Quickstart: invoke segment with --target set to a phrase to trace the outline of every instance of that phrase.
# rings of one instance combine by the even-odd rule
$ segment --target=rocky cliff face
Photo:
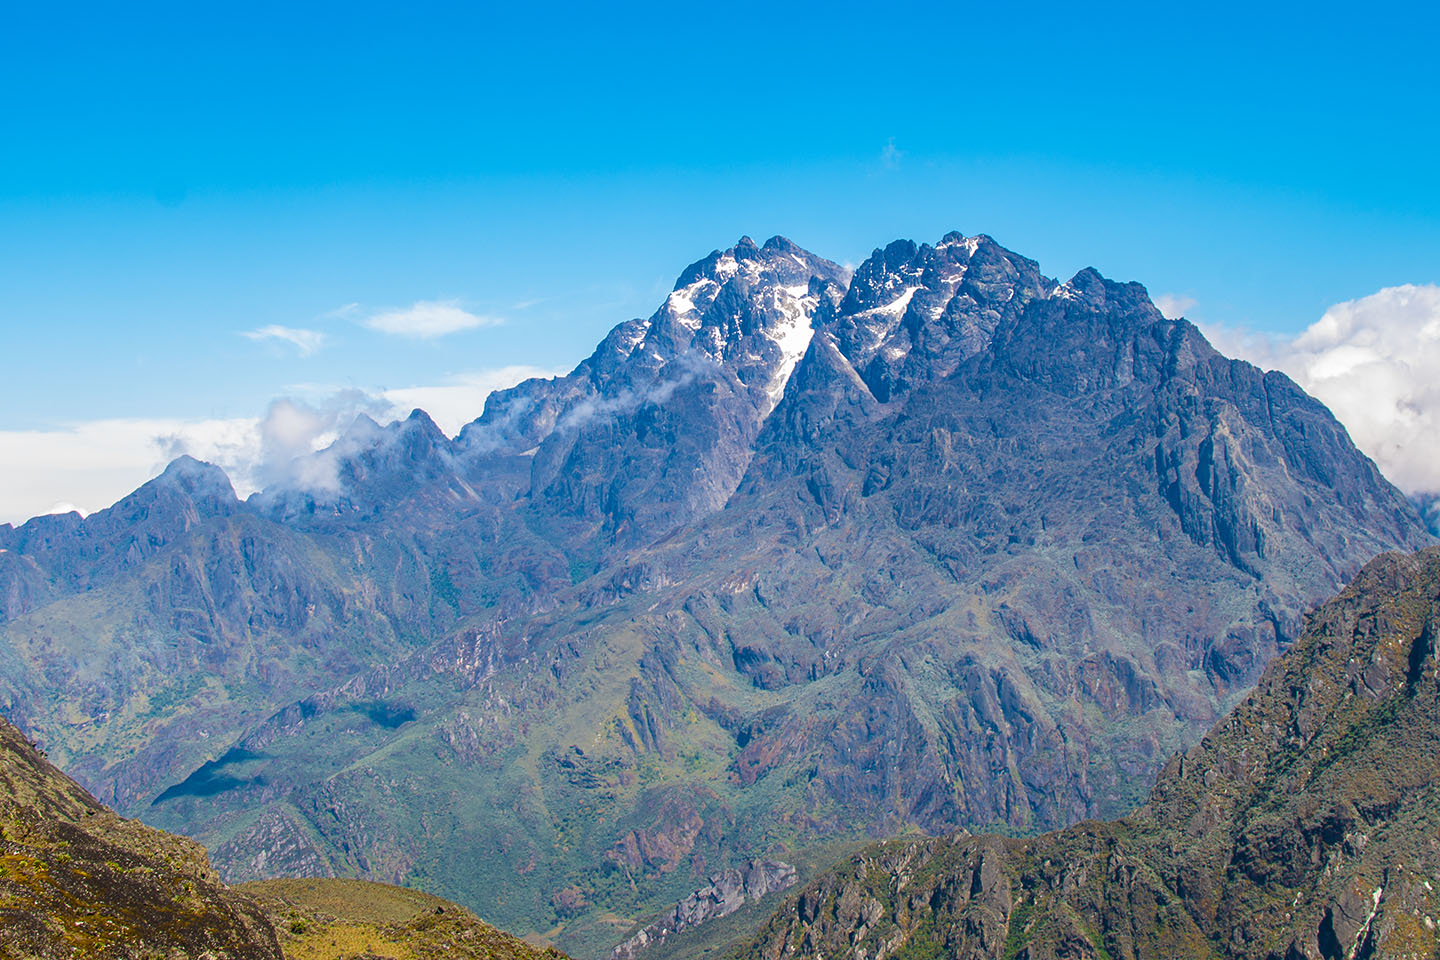
[[[1166,756],[1195,742],[1298,634],[1302,614],[1381,551],[1430,542],[1416,511],[1358,453],[1330,414],[1286,379],[1219,356],[1189,323],[1162,318],[1139,285],[1114,283],[1088,270],[1061,284],[987,237],[952,234],[933,246],[900,241],[876,252],[853,276],[781,239],[718,251],[688,268],[652,317],[619,324],[572,374],[495,393],[481,417],[450,441],[422,413],[385,427],[363,421],[301,470],[313,482],[235,503],[190,464],[114,514],[31,521],[0,543],[0,696],[72,771],[124,809],[203,838],[232,879],[292,870],[423,881],[523,930],[562,930],[562,945],[595,957],[725,869],[832,838],[992,825],[1023,832],[1126,811],[1141,800]]]
[[[784,891],[795,885],[799,877],[794,866],[778,861],[761,860],[747,863],[738,868],[730,868],[710,878],[708,883],[676,904],[673,910],[644,927],[615,947],[611,954],[613,960],[634,960],[648,949],[665,943],[671,936],[734,913],[746,904],[755,902],[772,893]]]
[[[1440,625],[1440,549],[1412,555],[1387,555],[1370,564],[1345,591],[1314,614],[1294,646],[1267,669],[1254,693],[1192,749],[1167,763],[1146,807],[1115,823],[1090,822],[1030,840],[968,836],[895,842],[873,849],[811,885],[771,920],[743,956],[761,958],[950,956],[964,958],[1250,958],[1278,960],[1440,956],[1440,849],[1436,817],[1440,771],[1440,674],[1434,644]]]
[[[563,537],[569,552],[608,558],[607,544],[634,549],[722,507],[745,473],[759,428],[783,395],[787,382],[806,351],[817,324],[824,324],[844,293],[847,272],[777,236],[759,248],[747,238],[690,266],[664,303],[648,320],[623,323],[567,378],[527,382],[491,397],[481,418],[463,430],[457,445],[482,466],[496,450],[532,456],[525,510],[528,516]]]

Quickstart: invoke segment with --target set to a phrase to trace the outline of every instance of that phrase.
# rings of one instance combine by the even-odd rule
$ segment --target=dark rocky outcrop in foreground
[[[1386,555],[1369,564],[1350,586],[1311,617],[1295,646],[1269,666],[1253,694],[1194,748],[1170,761],[1145,807],[1117,822],[1087,822],[1027,841],[979,836],[894,841],[872,849],[808,886],[771,920],[742,955],[751,960],[931,958],[1071,958],[1244,958],[1252,960],[1354,960],[1358,958],[1435,958],[1440,954],[1440,673],[1435,654],[1440,631],[1440,548],[1411,555]]]

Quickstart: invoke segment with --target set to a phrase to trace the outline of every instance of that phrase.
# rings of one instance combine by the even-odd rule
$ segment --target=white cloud
[[[322,347],[327,339],[324,333],[312,330],[271,324],[251,331],[243,331],[241,335],[255,341],[275,339],[287,342],[295,346],[302,357],[312,355]]]
[[[354,316],[361,309],[361,305],[357,302],[350,302],[342,305],[320,315],[320,319],[346,319]]]
[[[158,474],[177,452],[194,451],[196,456],[224,465],[225,460],[252,445],[258,419],[184,421],[175,419],[135,419],[101,419],[54,430],[0,431],[0,461],[13,466],[0,472],[0,522],[20,523],[31,517],[72,507],[84,513],[102,509]],[[186,449],[172,453],[177,442]]]
[[[159,474],[173,458],[185,454],[224,468],[241,498],[271,483],[328,491],[335,483],[333,460],[307,456],[332,444],[362,412],[382,421],[406,416],[415,406],[427,410],[445,432],[452,436],[466,423],[480,415],[487,394],[533,376],[551,376],[551,372],[523,365],[459,374],[445,383],[371,392],[353,389],[334,391],[308,401],[285,396],[271,401],[264,417],[194,420],[174,418],[102,419],[45,431],[0,431],[0,462],[12,467],[0,472],[0,522],[22,523],[30,517],[75,509],[84,514],[105,508]]]
[[[1153,297],[1153,302],[1162,315],[1168,319],[1180,319],[1198,303],[1193,297],[1172,293],[1162,293]]]
[[[1440,493],[1440,285],[1406,285],[1383,289],[1372,295],[1332,306],[1318,321],[1292,340],[1211,326],[1203,330],[1220,351],[1248,359],[1266,368],[1282,370],[1308,392],[1327,405],[1347,429],[1357,446],[1375,461],[1385,475],[1408,494]]]
[[[335,457],[311,456],[333,445],[360,415],[385,418],[389,408],[382,399],[360,390],[347,390],[332,395],[316,405],[286,397],[273,399],[258,427],[258,445],[252,449],[247,467],[251,486],[255,489],[286,487],[321,493],[335,493],[339,490],[338,463]]]
[[[373,314],[362,322],[368,327],[385,333],[415,338],[428,339],[464,330],[501,324],[502,318],[474,314],[462,309],[456,300],[442,301],[418,301],[407,308]]]

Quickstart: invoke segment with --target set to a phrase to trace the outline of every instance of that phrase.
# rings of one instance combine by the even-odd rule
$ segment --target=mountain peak
[[[769,253],[800,254],[805,256],[809,253],[788,238],[782,235],[775,235],[768,239],[761,247],[762,251]]]
[[[414,408],[403,423],[403,429],[408,432],[415,431],[433,438],[444,439],[444,433],[426,411],[420,408]]]
[[[1026,303],[1043,295],[1053,284],[1040,275],[1037,263],[1006,249],[983,234],[968,238],[952,230],[935,246],[900,239],[876,251],[856,270],[838,312],[835,330],[838,346],[882,403],[915,383],[943,375],[966,358],[984,350],[1003,319],[1017,317]]]
[[[835,301],[847,279],[846,270],[799,247],[781,236],[773,238],[760,248],[744,236],[736,246],[724,251],[715,251],[683,272],[670,296],[652,318],[644,336],[653,360],[663,363],[688,352],[697,352],[724,365],[757,365],[765,368],[766,389],[774,394],[776,366],[783,368],[778,390],[808,344],[812,317],[824,298],[812,288],[812,280],[833,285]],[[770,348],[753,339],[758,336],[769,342]]]
[[[160,482],[175,486],[193,495],[197,493],[220,494],[232,500],[234,499],[233,487],[229,478],[223,469],[213,464],[199,460],[189,455],[183,455],[171,461],[155,482]]]
[[[1137,282],[1117,282],[1104,277],[1095,267],[1085,267],[1079,271],[1068,281],[1055,287],[1051,295],[1056,298],[1081,302],[1096,310],[1109,311],[1133,316],[1146,324],[1164,319],[1153,303],[1145,287]]]

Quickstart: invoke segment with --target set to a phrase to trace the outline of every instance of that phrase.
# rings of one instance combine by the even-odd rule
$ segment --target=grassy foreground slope
[[[279,879],[242,884],[235,888],[261,903],[274,922],[287,960],[335,960],[353,957],[422,960],[445,957],[466,960],[556,960],[565,956],[552,949],[539,949],[487,925],[465,909],[439,897],[409,889],[355,880],[333,879]]]
[[[536,948],[499,931],[452,902],[414,891],[358,880],[274,880],[231,889],[219,881],[201,845],[118,816],[48,762],[15,727],[0,718],[0,960],[350,960],[452,958],[467,960],[560,960],[561,954]]]
[[[167,834],[115,815],[39,755],[17,729],[0,719],[0,958],[66,958],[210,956],[218,960],[278,960],[282,955],[270,922],[254,902],[229,892],[210,867],[204,848],[193,841]]]
[[[1435,655],[1440,629],[1440,549],[1409,555],[1388,554],[1369,564],[1348,588],[1310,617],[1299,641],[1267,669],[1254,693],[1195,747],[1167,764],[1146,806],[1117,822],[1090,822],[1027,840],[974,836],[898,841],[872,848],[806,887],[740,952],[747,960],[989,958],[1111,958],[1241,958],[1295,960],[1440,957],[1440,671]]]

